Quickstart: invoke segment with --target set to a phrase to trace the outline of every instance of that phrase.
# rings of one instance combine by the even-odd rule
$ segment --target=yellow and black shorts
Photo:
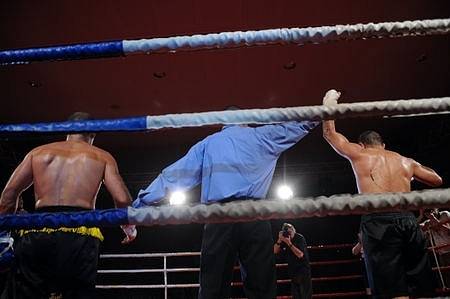
[[[86,236],[90,236],[98,239],[103,242],[104,238],[100,229],[97,227],[93,227],[79,226],[81,227],[71,228],[66,227],[54,228],[31,229],[25,230],[19,230],[18,234],[20,238],[27,234],[32,233],[46,233],[51,234],[57,232],[63,232],[77,234]]]

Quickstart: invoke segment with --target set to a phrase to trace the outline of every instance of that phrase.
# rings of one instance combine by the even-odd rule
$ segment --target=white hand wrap
[[[323,99],[323,105],[328,106],[334,106],[338,104],[337,100],[338,100],[341,94],[341,93],[333,89],[329,90],[329,92],[328,90]]]

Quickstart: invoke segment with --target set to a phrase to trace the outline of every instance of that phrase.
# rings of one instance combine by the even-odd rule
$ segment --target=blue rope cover
[[[112,41],[108,42],[88,43],[81,44],[67,45],[24,49],[0,51],[0,64],[18,64],[27,63],[35,61],[71,60],[105,57],[114,57],[123,56],[123,50],[122,41]]]
[[[12,124],[0,125],[0,132],[87,132],[110,131],[133,131],[146,130],[147,120],[145,116],[144,117],[140,117],[116,119],[98,120],[76,121],[55,122],[49,123],[21,124]]]
[[[116,226],[126,224],[128,224],[128,215],[127,208],[120,209],[97,210],[82,212],[71,212],[49,213],[35,213],[31,214],[9,215],[0,216],[0,230],[24,229],[43,228],[43,227],[52,228],[58,228],[62,226],[66,227],[91,226],[98,226],[102,227],[109,226]]]

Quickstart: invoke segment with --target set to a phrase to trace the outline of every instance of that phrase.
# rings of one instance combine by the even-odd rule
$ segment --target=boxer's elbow
[[[438,187],[442,185],[443,183],[443,182],[442,178],[438,175],[436,174],[433,178],[431,182],[431,186],[434,187]]]
[[[417,176],[413,177],[418,181],[423,183],[431,187],[438,187],[442,185],[443,183],[443,181],[441,177],[435,173],[434,173],[425,177],[423,176],[421,177]]]
[[[16,202],[19,195],[19,191],[14,188],[8,187],[3,190],[3,191],[1,195],[0,202],[0,214],[4,214],[11,213],[15,212],[16,206]]]

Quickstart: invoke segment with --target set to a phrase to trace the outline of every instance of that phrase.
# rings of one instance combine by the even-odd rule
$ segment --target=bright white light
[[[184,204],[186,200],[186,194],[180,191],[176,191],[171,194],[170,199],[169,201],[171,205],[180,205]]]
[[[277,193],[278,197],[283,200],[288,200],[292,198],[293,197],[293,193],[292,189],[288,186],[287,185],[283,185],[278,188]]]

